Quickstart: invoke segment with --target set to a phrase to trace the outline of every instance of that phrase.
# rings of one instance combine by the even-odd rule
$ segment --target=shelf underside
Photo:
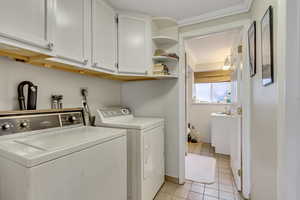
[[[152,19],[152,23],[154,23],[158,28],[162,29],[172,27],[177,27],[178,25],[177,21],[174,19],[166,17],[153,17]]]
[[[178,59],[176,58],[171,57],[167,56],[153,56],[153,60],[157,62],[178,62]]]
[[[152,38],[152,39],[156,44],[161,46],[170,45],[174,45],[178,43],[178,40],[175,39],[167,36],[155,36],[153,37]]]
[[[80,68],[75,66],[64,64],[49,60],[46,58],[51,58],[50,56],[41,54],[34,52],[18,48],[4,48],[1,45],[0,50],[0,56],[8,57],[14,60],[19,61],[41,67],[43,67],[65,71],[85,75],[97,77],[106,79],[124,81],[135,81],[148,80],[169,79],[173,79],[178,77],[174,75],[163,76],[141,75],[130,75],[113,73],[101,71],[97,71],[92,69],[86,68]]]

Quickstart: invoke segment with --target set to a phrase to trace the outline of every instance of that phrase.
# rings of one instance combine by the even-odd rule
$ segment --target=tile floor
[[[216,154],[214,153],[214,149],[209,144],[201,143],[195,144],[189,144],[189,153],[193,153],[205,156],[211,156],[217,158],[216,178],[216,182],[213,184],[205,184],[194,182],[188,179],[184,185],[179,185],[169,182],[165,183],[156,197],[155,200],[242,200],[235,188],[232,174],[230,168],[230,164],[229,157],[227,156]]]

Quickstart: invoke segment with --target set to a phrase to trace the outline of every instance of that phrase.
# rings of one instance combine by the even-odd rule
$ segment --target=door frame
[[[243,119],[249,123],[242,130],[244,138],[242,144],[244,146],[242,150],[243,157],[242,160],[242,165],[247,166],[247,170],[243,169],[243,194],[245,197],[249,197],[250,191],[250,139],[250,127],[251,105],[250,101],[251,97],[251,88],[249,70],[248,53],[245,53],[243,64],[244,68],[243,73],[246,81],[242,81],[243,88],[247,88],[245,99],[242,103],[244,107],[243,114]],[[179,159],[178,157],[179,165],[179,183],[184,185],[185,181],[185,161],[186,131],[187,131],[185,117],[186,113],[185,104],[185,92],[186,88],[185,77],[185,64],[184,59],[180,59],[179,67],[180,71],[179,82],[180,80],[179,97],[179,126],[180,130],[179,137]],[[244,52],[248,52],[248,48],[247,33],[250,26],[250,20],[247,19],[243,20],[239,20],[237,21],[204,28],[200,28],[195,30],[184,32],[179,34],[179,49],[180,57],[184,58],[185,54],[184,41],[196,37],[222,32],[237,28],[242,28],[243,35],[243,40]]]

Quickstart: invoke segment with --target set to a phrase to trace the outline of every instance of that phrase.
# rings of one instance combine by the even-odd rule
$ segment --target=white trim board
[[[238,14],[245,13],[249,11],[253,2],[253,0],[246,0],[243,4],[219,10],[194,17],[189,18],[181,20],[178,21],[179,27],[181,27],[199,23],[203,22],[220,18]]]

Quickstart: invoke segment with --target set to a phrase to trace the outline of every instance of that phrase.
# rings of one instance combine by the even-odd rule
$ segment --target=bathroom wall
[[[195,126],[195,128],[198,134],[198,138],[199,138],[201,142],[211,143],[211,113],[222,112],[224,111],[226,106],[225,105],[211,104],[191,104],[190,107],[189,117],[191,125]]]
[[[88,98],[90,106],[93,110],[99,106],[114,105],[120,104],[120,87],[121,83],[117,81],[113,81],[67,72],[52,69],[33,66],[29,64],[13,61],[4,57],[0,57],[0,110],[12,110],[19,109],[17,97],[17,87],[20,82],[26,80],[31,81],[38,86],[38,96],[37,105],[38,109],[47,109],[51,108],[50,99],[51,94],[63,94],[64,96],[63,102],[65,108],[70,107],[77,107],[82,106],[81,102],[82,98],[80,92],[80,87],[88,87],[89,92],[88,94]]]
[[[277,62],[278,50],[277,39],[277,27],[278,23],[277,6],[278,0],[255,0],[251,11],[252,19],[257,21],[257,74],[252,79],[252,104],[251,137],[251,144],[252,180],[251,199],[258,200],[277,200],[277,121],[278,99],[278,85],[277,74],[279,66]],[[274,74],[275,82],[267,87],[263,87],[261,77],[262,77],[261,46],[261,33],[260,22],[266,11],[271,4],[273,6],[274,16],[274,59],[275,63],[274,68]]]
[[[190,106],[190,112],[189,114],[190,118],[190,122],[196,129],[198,134],[201,141],[202,142],[211,143],[211,113],[222,112],[224,111],[226,106],[225,105],[211,104],[193,104],[191,105]]]
[[[203,142],[210,143],[211,143],[211,113],[220,112],[224,112],[227,105],[219,104],[194,104],[192,101],[193,89],[192,91],[193,83],[193,73],[191,70],[188,74],[187,84],[188,83],[187,87],[188,103],[187,109],[188,117],[188,122],[193,126],[194,126],[197,132],[197,139],[198,139]]]

